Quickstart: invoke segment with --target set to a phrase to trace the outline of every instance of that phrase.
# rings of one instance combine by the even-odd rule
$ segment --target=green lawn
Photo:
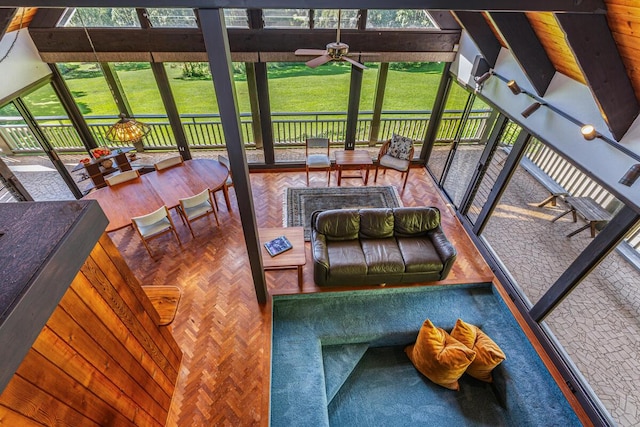
[[[301,63],[270,64],[268,73],[271,108],[272,112],[304,112],[327,111],[343,112],[347,110],[350,75],[350,64],[333,62],[312,70]],[[440,79],[440,67],[433,64],[423,64],[407,69],[393,69],[389,71],[383,110],[431,110]],[[105,80],[94,64],[68,64],[79,67],[63,73],[66,81],[84,115],[117,115],[117,109]],[[181,64],[167,63],[165,67],[179,112],[183,114],[203,114],[218,113],[218,108],[211,79],[183,79]],[[134,114],[166,114],[149,64],[126,64],[116,68],[117,72]],[[39,90],[29,96],[29,105],[35,116],[60,114],[60,110],[52,98],[52,90]],[[364,71],[360,111],[372,110],[378,69],[376,64],[370,64],[370,68]],[[250,113],[246,75],[236,73],[236,88],[240,113]],[[466,99],[466,92],[458,91],[448,105],[458,105],[462,108]]]

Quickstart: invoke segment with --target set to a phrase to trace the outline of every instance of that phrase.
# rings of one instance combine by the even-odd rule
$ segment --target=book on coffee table
[[[271,256],[275,256],[292,248],[292,245],[288,239],[283,235],[265,243],[264,245],[267,251]]]

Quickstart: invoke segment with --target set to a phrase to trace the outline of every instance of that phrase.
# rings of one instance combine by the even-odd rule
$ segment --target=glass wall
[[[309,9],[263,9],[264,28],[274,28],[309,27]]]
[[[58,26],[65,27],[141,27],[135,8],[68,8],[58,24]]]
[[[337,28],[338,10],[334,9],[315,9],[314,14],[314,28]],[[356,29],[358,21],[358,9],[342,9],[340,13],[341,14],[340,25],[340,29]]]
[[[190,27],[194,28],[197,27],[197,21],[193,9],[183,8],[147,8],[148,18],[154,27]]]
[[[351,65],[344,62],[332,61],[312,70],[303,63],[268,63],[269,90],[273,123],[274,143],[279,144],[304,146],[306,137],[327,137],[333,142],[344,143],[345,136],[346,114],[348,105]],[[279,150],[280,161],[304,161],[304,147],[300,150]],[[282,158],[285,154],[289,158]]]
[[[402,28],[410,29],[411,28],[423,29],[428,28],[437,28],[427,10],[383,10],[369,9],[367,15],[367,28],[389,29]]]

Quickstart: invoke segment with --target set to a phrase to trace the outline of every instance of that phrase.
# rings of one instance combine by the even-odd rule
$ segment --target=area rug
[[[303,226],[306,241],[310,241],[310,218],[312,213],[317,210],[357,208],[390,208],[402,206],[400,198],[395,187],[389,186],[377,186],[375,187],[359,187],[287,188],[284,195],[283,210],[283,223],[284,227]]]
[[[273,296],[270,414],[271,426],[442,426],[521,426],[580,425],[579,420],[524,333],[490,282],[464,285],[390,288],[383,289]],[[482,328],[505,352],[507,359],[493,371],[494,381],[491,385],[463,375],[458,393],[435,385],[415,370],[403,351],[406,345],[414,342],[420,327],[427,317],[436,325],[450,332],[458,317]]]

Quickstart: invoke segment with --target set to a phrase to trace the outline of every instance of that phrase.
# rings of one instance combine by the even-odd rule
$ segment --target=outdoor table
[[[598,222],[606,222],[610,221],[612,217],[611,213],[606,210],[590,197],[566,197],[565,202],[569,205],[569,209],[556,216],[552,221],[553,222],[571,212],[573,216],[573,222],[577,221],[577,214],[580,214],[587,222],[588,224],[567,235],[568,238],[588,228],[591,230],[591,238],[595,237],[595,227]]]

